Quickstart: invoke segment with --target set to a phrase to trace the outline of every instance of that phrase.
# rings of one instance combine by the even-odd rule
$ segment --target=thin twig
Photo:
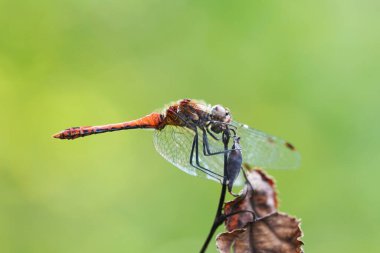
[[[203,253],[207,251],[206,250],[213,236],[217,229],[222,223],[224,220],[224,216],[222,213],[222,211],[225,199],[227,186],[227,166],[228,152],[224,152],[224,174],[219,202],[216,214],[213,224],[205,242],[202,247],[199,253]],[[230,137],[227,129],[223,136],[224,150],[228,150],[228,144]]]

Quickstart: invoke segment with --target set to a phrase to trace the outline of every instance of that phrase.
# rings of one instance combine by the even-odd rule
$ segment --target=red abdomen
[[[160,129],[163,119],[162,115],[158,113],[153,113],[146,116],[136,120],[120,123],[97,126],[71,127],[52,136],[55,138],[64,139],[75,139],[79,137],[84,137],[89,135],[115,131],[122,130],[140,128],[147,128]]]

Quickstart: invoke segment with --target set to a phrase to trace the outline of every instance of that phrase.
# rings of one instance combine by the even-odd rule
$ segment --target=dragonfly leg
[[[201,166],[200,166],[199,162],[198,151],[198,137],[197,132],[194,138],[190,155],[190,165],[206,174],[211,177],[221,182],[223,176],[220,175],[216,173]],[[193,163],[193,160],[195,154],[196,164]]]
[[[172,113],[174,114],[183,121],[186,125],[188,127],[194,131],[195,132],[195,136],[193,142],[190,157],[190,165],[195,168],[201,171],[211,177],[221,182],[222,182],[223,176],[220,175],[212,171],[201,166],[199,162],[198,151],[198,136],[197,127],[189,122],[180,115],[175,112],[171,110]],[[196,163],[196,165],[193,164],[194,151],[195,151]]]
[[[206,128],[207,133],[214,139],[218,141],[222,140],[221,139],[221,138],[216,137],[210,130],[209,128]]]
[[[217,141],[219,141],[222,139],[217,137],[210,131],[209,127],[211,123],[211,122],[206,125],[206,130],[209,135],[214,139]]]
[[[199,158],[199,148],[198,133],[196,133],[195,140],[196,142],[195,149],[196,165],[203,169],[212,173],[216,175],[221,178],[223,178],[223,176],[219,174],[205,168],[200,165]]]
[[[198,153],[198,134],[196,125],[193,124],[189,122],[179,114],[172,110],[169,111],[171,112],[184,122],[187,127],[191,129],[195,132],[195,136],[193,142],[190,157],[190,165],[195,168],[201,171],[211,177],[221,182],[222,182],[222,178],[224,177],[216,173],[201,166],[200,166],[199,162]],[[193,164],[194,150],[195,150],[196,161],[196,165]]]
[[[242,150],[240,149],[229,149],[222,151],[216,152],[212,152],[210,151],[208,139],[206,130],[204,129],[202,129],[203,135],[203,154],[206,156],[211,156],[221,154],[227,153],[234,150]]]

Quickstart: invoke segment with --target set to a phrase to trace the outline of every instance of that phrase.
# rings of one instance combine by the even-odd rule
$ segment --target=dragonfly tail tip
[[[58,133],[51,136],[54,138],[63,139],[61,137],[61,133]]]

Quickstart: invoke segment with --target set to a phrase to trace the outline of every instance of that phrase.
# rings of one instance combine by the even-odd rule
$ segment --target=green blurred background
[[[278,181],[282,210],[301,218],[306,252],[375,252],[379,250],[380,202],[378,186],[379,175],[379,104],[380,58],[379,1],[183,1],[92,1],[88,0],[48,1],[20,1],[0,0],[0,234],[0,253],[165,252],[197,252],[205,239],[215,213],[220,186],[210,181],[189,176],[165,161],[154,149],[151,131],[127,131],[95,136],[74,141],[62,141],[50,138],[52,134],[67,127],[119,122],[140,117],[168,103],[185,97],[202,99],[212,104],[220,103],[230,108],[235,119],[270,133],[284,137],[296,145],[302,155],[302,167],[297,171],[269,171]],[[212,242],[208,252],[217,252]]]

